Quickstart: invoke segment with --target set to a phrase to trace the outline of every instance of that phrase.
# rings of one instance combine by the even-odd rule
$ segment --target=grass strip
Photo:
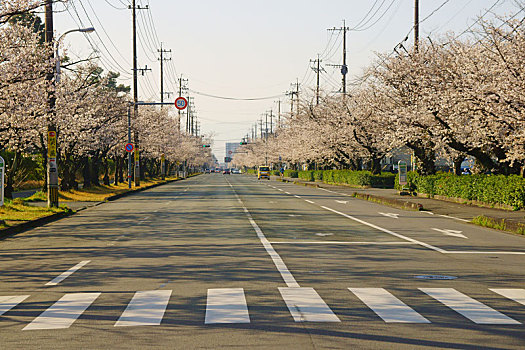
[[[523,235],[525,235],[525,225],[519,222],[508,220],[496,218],[489,217],[481,215],[472,219],[471,223],[481,226],[485,227],[499,230],[513,233]]]

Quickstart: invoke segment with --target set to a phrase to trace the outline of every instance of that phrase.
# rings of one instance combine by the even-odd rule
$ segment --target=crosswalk
[[[358,288],[348,287],[349,297],[347,307],[352,308],[364,304],[371,312],[361,314],[373,321],[381,320],[386,323],[427,324],[432,323],[430,315],[424,316],[385,288]],[[521,325],[521,321],[512,318],[453,288],[419,288],[414,290],[418,297],[426,298],[426,302],[434,300],[440,302],[433,307],[441,305],[452,310],[464,320],[483,325]],[[99,297],[102,293],[92,292],[88,293],[66,293],[60,299],[43,311],[23,328],[23,330],[44,330],[69,328]],[[215,288],[207,290],[206,309],[203,321],[205,325],[223,324],[252,323],[244,288]],[[153,326],[161,324],[172,298],[172,290],[136,291],[113,327]],[[277,288],[294,322],[341,322],[340,318],[321,297],[314,288],[298,287],[283,287]],[[3,319],[8,319],[10,312],[23,307],[24,303],[31,300],[31,295],[0,296],[0,326]],[[512,303],[520,310],[525,303],[525,289],[488,289],[494,297]]]

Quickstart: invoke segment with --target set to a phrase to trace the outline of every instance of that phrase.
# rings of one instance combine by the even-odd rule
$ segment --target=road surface
[[[462,349],[523,349],[525,345],[525,238],[474,226],[459,220],[421,212],[404,211],[356,199],[331,191],[237,175],[207,174],[152,189],[86,210],[66,219],[0,241],[0,336],[2,349],[218,349],[222,348],[301,349],[410,349],[439,348]]]

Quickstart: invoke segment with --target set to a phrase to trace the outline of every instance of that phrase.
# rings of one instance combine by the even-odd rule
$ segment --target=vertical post
[[[137,37],[136,28],[136,0],[132,0],[132,34],[133,42],[132,40],[133,60],[133,109],[134,113],[133,114],[134,120],[137,120],[138,116],[138,92],[137,69],[137,44],[136,35]],[[134,134],[135,157],[134,178],[135,182],[135,186],[140,186],[140,169],[139,144],[139,140],[138,133],[136,130]]]
[[[57,166],[56,127],[55,120],[56,112],[55,108],[56,100],[55,90],[55,78],[52,71],[45,76],[50,85],[48,95],[48,136],[47,134],[48,148],[47,177],[48,195],[48,207],[58,207],[58,171]],[[45,7],[45,42],[52,46],[54,41],[53,38],[54,33],[53,24],[53,0],[46,0]],[[50,59],[53,60],[54,56],[54,50],[51,50]]]
[[[343,21],[343,56],[342,77],[342,88],[343,96],[346,96],[346,76],[347,72],[346,57],[346,34],[347,30],[346,23],[347,22]]]
[[[278,100],[278,119],[277,128],[280,128],[281,110],[281,102],[282,101]]]
[[[0,206],[3,206],[4,204],[4,183],[5,167],[5,163],[4,159],[0,156],[0,200]]]
[[[132,157],[131,152],[128,152],[128,171],[127,175],[128,179],[128,188],[131,189],[132,185],[132,173],[133,169],[132,164]],[[128,104],[127,116],[128,120],[128,143],[131,143],[131,104]]]
[[[166,172],[165,155],[166,154],[162,154],[161,157],[161,176],[162,180],[165,180]]]
[[[316,105],[319,105],[319,98],[320,80],[320,58],[318,53],[317,62],[317,74],[316,91]]]
[[[164,96],[163,71],[163,55],[164,51],[162,47],[162,43],[161,41],[160,50],[160,95],[161,99],[160,100],[162,104],[164,101]]]
[[[273,110],[270,110],[270,134],[273,134]]]
[[[416,53],[418,51],[419,41],[419,0],[415,0],[414,11],[414,47]]]

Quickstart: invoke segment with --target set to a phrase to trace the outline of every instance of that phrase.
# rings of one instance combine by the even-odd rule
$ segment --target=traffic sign
[[[125,146],[125,150],[128,152],[133,152],[134,148],[134,145],[131,143],[127,143]]]
[[[183,110],[187,107],[188,103],[187,99],[183,97],[178,97],[175,101],[175,107],[179,110]]]

